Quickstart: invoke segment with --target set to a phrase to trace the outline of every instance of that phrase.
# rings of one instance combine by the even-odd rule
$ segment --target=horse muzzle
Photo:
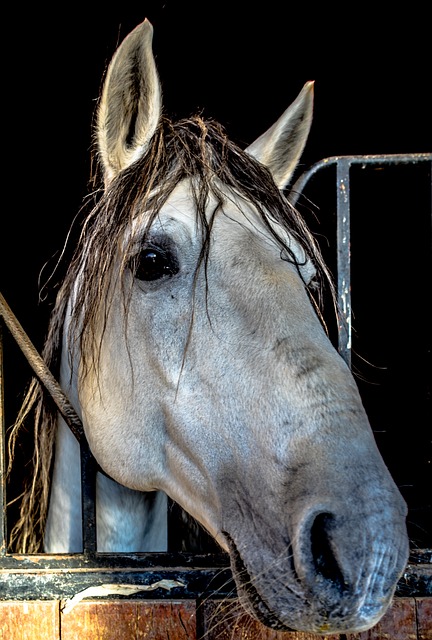
[[[281,631],[302,631],[324,635],[334,633],[353,633],[367,630],[378,622],[390,604],[399,578],[405,568],[408,556],[408,543],[403,519],[400,520],[400,527],[383,519],[381,532],[377,532],[367,518],[351,521],[345,516],[314,508],[302,517],[291,537],[260,534],[260,540],[266,540],[265,544],[258,544],[250,528],[246,536],[233,536],[227,532],[223,532],[229,548],[232,569],[240,602],[251,615],[270,628]]]

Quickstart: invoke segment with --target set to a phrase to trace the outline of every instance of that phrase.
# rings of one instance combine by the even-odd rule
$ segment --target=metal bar
[[[204,569],[227,569],[231,566],[228,554],[220,550],[220,553],[200,553],[179,551],[170,553],[164,552],[126,552],[122,553],[108,552],[98,552],[90,555],[82,553],[47,554],[43,553],[33,554],[9,554],[1,560],[0,573],[6,570],[16,574],[21,571],[34,573],[38,571],[45,572],[49,571],[66,573],[78,570],[93,571],[109,571],[130,570],[153,571],[165,569],[191,570]],[[415,562],[426,562],[429,557],[417,549]]]
[[[41,383],[50,394],[54,401],[59,411],[78,441],[82,440],[84,435],[82,424],[74,409],[58,383],[39,354],[10,308],[2,294],[0,292],[0,315],[9,329],[18,345],[32,368],[36,376]]]
[[[417,154],[394,154],[372,155],[334,156],[323,159],[313,165],[301,175],[296,181],[290,191],[289,200],[292,205],[296,206],[301,195],[306,186],[313,176],[319,171],[328,167],[335,166],[340,160],[349,161],[350,165],[360,165],[364,167],[369,165],[382,166],[393,164],[415,164],[425,162],[432,163],[432,153],[421,153]]]
[[[137,597],[156,599],[194,599],[201,596],[229,597],[235,595],[235,588],[230,568],[228,555],[224,553],[212,554],[179,553],[154,553],[112,554],[108,553],[51,555],[43,554],[38,555],[8,556],[3,561],[0,570],[0,600],[29,600],[69,598],[89,587],[108,583],[150,585],[160,580],[176,580],[184,585],[169,591],[158,589],[140,593]]]
[[[136,597],[154,600],[165,599],[195,599],[204,595],[220,597],[235,597],[236,591],[231,571],[228,567],[220,568],[212,566],[202,567],[159,567],[152,570],[129,567],[118,569],[104,569],[72,568],[57,570],[52,565],[48,571],[36,568],[13,571],[0,570],[0,600],[47,600],[71,598],[87,588],[107,584],[151,585],[161,580],[175,580],[182,585],[167,591],[161,588],[139,592]],[[396,596],[425,597],[432,597],[432,565],[408,565],[396,589]]]
[[[200,596],[233,597],[237,594],[230,570],[210,569],[190,570],[175,569],[171,570],[161,569],[152,572],[136,570],[110,571],[105,572],[99,570],[95,572],[81,571],[66,573],[44,572],[29,572],[12,574],[0,573],[0,600],[39,600],[70,599],[90,587],[96,587],[106,584],[127,584],[141,586],[150,586],[162,580],[176,581],[181,584],[168,590],[159,587],[149,590],[144,589],[136,595],[141,599],[159,600],[164,599],[195,599]],[[118,599],[119,595],[113,596]]]
[[[350,239],[350,173],[351,161],[346,158],[339,158],[336,165],[337,195],[337,289],[339,313],[338,324],[338,351],[350,368],[351,366],[351,276],[350,272],[351,264]]]
[[[86,440],[81,440],[80,445],[81,472],[82,510],[82,522],[83,550],[86,555],[94,553],[97,548],[96,513],[96,478],[97,464],[94,457],[91,452]]]
[[[167,569],[185,570],[230,569],[230,561],[227,553],[221,550],[217,553],[202,553],[180,551],[174,552],[98,552],[90,555],[79,553],[50,554],[46,553],[28,554],[9,554],[1,559],[0,574],[6,571],[11,573],[28,572],[62,572],[66,573],[81,570],[92,572],[101,571],[139,570],[152,572]],[[432,549],[411,549],[408,564],[408,570],[413,565],[432,565]]]
[[[354,156],[335,156],[326,158],[314,164],[297,179],[290,191],[289,200],[292,205],[296,206],[302,193],[311,179],[320,171],[328,167],[336,167],[337,201],[337,289],[340,316],[338,320],[338,351],[350,367],[351,365],[351,327],[351,311],[350,256],[350,183],[349,176],[350,168],[354,165],[360,165],[363,169],[369,166],[382,167],[391,165],[428,163],[432,164],[432,154],[428,153],[420,154],[393,154]]]

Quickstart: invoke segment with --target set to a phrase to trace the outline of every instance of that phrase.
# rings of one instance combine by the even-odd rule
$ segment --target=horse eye
[[[147,247],[140,252],[132,261],[131,267],[135,277],[142,281],[154,281],[160,279],[165,276],[171,276],[176,274],[179,270],[178,262],[171,252],[159,248],[151,247]]]

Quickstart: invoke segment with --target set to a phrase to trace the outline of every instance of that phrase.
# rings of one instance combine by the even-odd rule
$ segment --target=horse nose
[[[385,598],[394,584],[393,577],[399,569],[404,558],[403,547],[398,535],[399,529],[389,514],[387,521],[384,513],[381,514],[381,529],[377,531],[375,519],[364,514],[348,511],[339,505],[339,508],[315,508],[298,521],[296,534],[293,538],[294,564],[296,573],[305,590],[331,611],[342,596],[343,601],[352,601],[359,598],[361,593],[366,597],[380,594]]]
[[[314,576],[322,581],[328,582],[341,592],[347,589],[349,585],[344,578],[343,571],[339,564],[330,536],[330,531],[335,527],[334,517],[332,514],[324,512],[315,516],[310,529],[310,564],[314,571]]]
[[[352,550],[347,549],[347,540],[340,539],[343,528],[335,514],[330,511],[324,510],[323,511],[311,513],[304,518],[294,539],[294,562],[296,573],[306,590],[316,595],[317,592],[328,595],[339,596],[352,588],[351,579],[353,569],[348,559]]]

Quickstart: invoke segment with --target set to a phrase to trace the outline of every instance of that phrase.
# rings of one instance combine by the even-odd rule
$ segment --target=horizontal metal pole
[[[143,554],[94,554],[87,556],[81,554],[57,556],[46,555],[24,556],[9,556],[2,558],[2,568],[0,572],[0,600],[38,600],[67,599],[88,588],[107,584],[152,585],[162,580],[176,581],[182,584],[169,590],[158,588],[140,592],[133,597],[148,599],[194,599],[209,595],[213,597],[236,597],[236,592],[227,554],[157,553]],[[397,586],[396,595],[400,597],[423,597],[432,596],[432,577],[431,550],[416,551],[417,562],[410,562]]]

